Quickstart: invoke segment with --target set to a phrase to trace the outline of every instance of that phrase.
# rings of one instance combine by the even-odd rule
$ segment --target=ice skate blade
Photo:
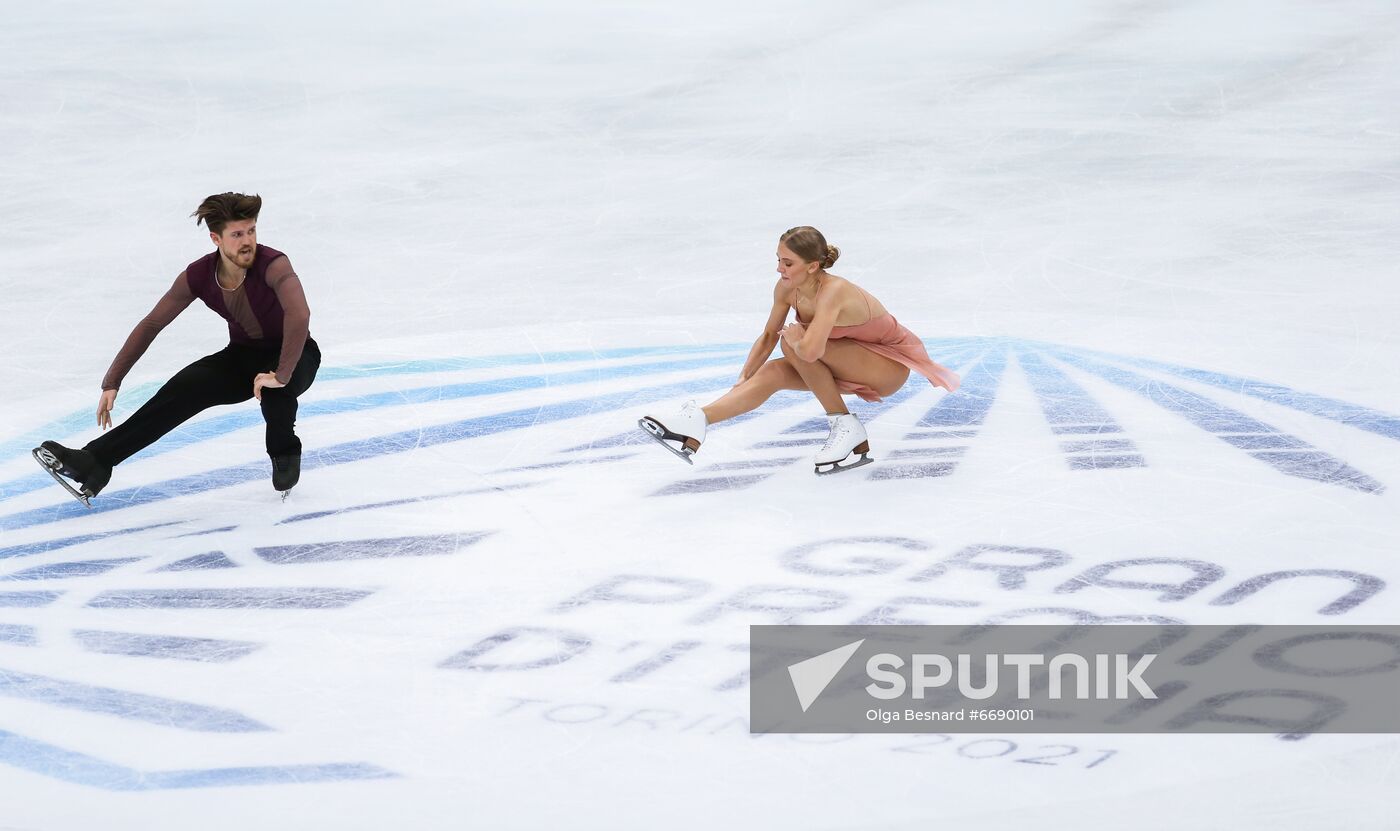
[[[93,509],[90,500],[93,495],[84,489],[80,490],[76,488],[57,471],[60,466],[56,457],[46,449],[40,447],[32,449],[32,454],[35,459],[52,478],[88,509]]]
[[[281,496],[281,500],[284,504],[286,502],[291,491],[290,489],[280,492]]]
[[[831,475],[851,470],[871,463],[875,460],[869,456],[868,453],[863,453],[854,462],[844,463],[852,457],[849,457],[841,462],[821,464],[815,465],[814,471],[818,476]]]
[[[692,457],[695,451],[684,445],[684,437],[669,433],[663,426],[651,419],[644,417],[638,420],[639,427],[649,436],[668,451],[682,459],[693,466]],[[680,448],[674,447],[668,443],[668,439],[682,442]]]

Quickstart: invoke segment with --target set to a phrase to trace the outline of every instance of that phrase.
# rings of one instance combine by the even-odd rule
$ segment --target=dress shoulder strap
[[[867,307],[867,321],[874,319],[873,310],[870,303],[870,294],[858,285],[851,283],[861,294]]]

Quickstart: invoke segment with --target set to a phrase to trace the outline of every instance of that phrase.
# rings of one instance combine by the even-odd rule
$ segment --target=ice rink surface
[[[1196,623],[1395,623],[1400,518],[1400,287],[1400,10],[1391,2],[1083,2],[1007,3],[416,4],[14,4],[0,29],[0,382],[0,828],[937,828],[1396,828],[1397,740],[1387,736],[750,736],[745,651],[750,623],[1165,621]],[[212,410],[120,467],[91,512],[66,497],[29,458],[39,440],[89,441],[101,376],[130,329],[209,240],[187,215],[207,193],[260,192],[260,241],[288,252],[305,285],[325,362],[301,409],[305,474],[285,504],[272,489],[254,405]],[[953,396],[916,378],[884,404],[861,404],[877,463],[837,477],[813,477],[809,459],[825,436],[817,403],[795,392],[714,431],[691,469],[635,431],[642,411],[727,390],[766,316],[777,234],[799,223],[819,226],[844,253],[834,271],[869,289],[967,381]],[[179,367],[224,345],[225,324],[197,303],[164,332],[125,382],[115,416],[125,417]]]

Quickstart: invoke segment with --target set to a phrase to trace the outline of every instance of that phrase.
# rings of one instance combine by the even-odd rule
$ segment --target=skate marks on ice
[[[443,390],[443,397],[468,397],[515,389],[533,389],[543,385],[577,382],[577,377],[547,373],[494,379],[486,387],[430,386],[392,391],[380,397],[370,396],[324,401],[319,391],[331,382],[508,369],[517,366],[555,367],[560,364],[600,361],[623,362],[661,356],[706,355],[712,353],[742,353],[743,344],[714,344],[708,345],[653,347],[633,347],[585,351],[563,351],[380,362],[343,367],[325,366],[318,372],[316,390],[300,406],[299,417],[372,408],[392,403],[407,404],[435,399],[434,390]],[[93,426],[91,408],[84,407],[8,441],[0,442],[0,460],[20,453],[55,435],[67,437],[85,433]],[[142,457],[166,452],[204,440],[217,432],[262,424],[259,412],[230,412],[196,431],[194,425],[186,425],[142,452]],[[122,390],[124,403],[119,408],[133,411],[157,392],[161,383],[148,383]],[[0,483],[0,500],[15,495],[13,482]],[[644,365],[638,369],[642,374],[655,368]],[[627,373],[626,364],[622,362],[618,372]],[[399,401],[384,401],[397,396]]]
[[[1238,410],[1177,386],[1073,352],[1063,351],[1058,354],[1066,362],[1149,399],[1162,408],[1185,418],[1201,430],[1287,475],[1377,494],[1384,491],[1385,486],[1373,478],[1300,438],[1289,434]]]
[[[33,608],[47,607],[71,591],[90,594],[82,608],[103,610],[102,622],[111,622],[113,613],[135,615],[137,627],[202,628],[188,613],[197,610],[275,615],[279,612],[335,613],[374,595],[376,588],[286,586],[84,589],[80,579],[158,558],[139,556],[130,558],[60,562],[22,569],[0,580],[43,580],[48,592],[0,592],[0,607]],[[367,762],[221,767],[167,771],[138,770],[52,741],[0,729],[0,762],[69,782],[112,790],[141,790],[239,785],[264,785],[389,778],[395,773]],[[0,696],[161,728],[209,733],[277,733],[267,721],[227,708],[8,669],[0,667]],[[461,533],[333,541],[252,548],[258,564],[278,568],[359,560],[391,560],[465,553],[492,532]],[[81,627],[65,632],[78,649],[119,658],[230,665],[256,652],[268,644],[244,640]],[[242,568],[217,550],[146,569],[146,573],[193,572]],[[0,643],[33,648],[45,644],[39,627],[0,623]],[[145,526],[108,533],[68,538],[46,548],[51,551],[70,546],[101,545],[106,539],[165,527]],[[8,557],[41,554],[42,545],[0,549]],[[217,759],[219,744],[212,740],[202,745]],[[246,758],[246,745],[228,748],[237,758]],[[252,582],[266,581],[267,574],[258,571],[247,578]],[[62,641],[64,632],[48,632],[48,641]],[[127,544],[160,547],[158,540]],[[82,620],[81,613],[65,616],[64,621]],[[170,620],[162,626],[159,613],[170,613]],[[179,533],[166,540],[193,536]]]
[[[1059,369],[1048,362],[1037,352],[1024,350],[1017,353],[1018,360],[1029,381],[1052,431],[1063,438],[1059,447],[1072,469],[1120,468],[1146,466],[1134,442],[1124,436],[1124,430],[1100,403]]]
[[[750,451],[759,451],[742,459],[714,461],[715,448],[711,450],[711,463],[701,467],[700,473],[719,472],[722,476],[681,479],[653,492],[652,496],[684,495],[743,489],[770,478],[781,468],[791,466],[810,468],[813,452],[820,448],[828,432],[828,424],[825,416],[806,416],[776,431],[781,436],[799,436],[795,438],[764,439],[749,445]],[[867,425],[921,394],[932,394],[926,382],[916,374],[896,393],[877,402],[848,399],[849,409]],[[711,432],[728,429],[760,417],[783,417],[793,408],[801,407],[809,412],[816,407],[810,394],[805,392],[784,391],[777,394],[762,408],[711,427]],[[980,352],[983,347],[959,341],[930,341],[929,345],[942,361],[961,368],[968,355]],[[883,457],[878,447],[871,455],[877,464]],[[762,451],[782,450],[782,455],[768,455]],[[798,448],[805,450],[805,455],[796,456],[791,453]],[[760,470],[765,472],[733,474],[729,472]]]
[[[143,770],[119,764],[0,729],[0,762],[41,775],[80,785],[114,791],[148,791],[210,787],[251,786],[387,779],[397,777],[393,772],[365,763],[340,763],[267,766],[247,766],[176,770]]]
[[[1105,404],[1088,391],[1081,381],[1097,379],[1131,391],[1150,402],[1156,420],[1176,418],[1283,475],[1371,494],[1384,493],[1385,485],[1373,476],[1308,441],[1202,392],[1194,392],[1157,376],[1165,374],[1329,420],[1400,441],[1400,416],[1262,381],[1136,357],[1112,355],[1016,339],[978,339],[970,366],[963,363],[969,355],[950,344],[941,345],[940,356],[963,371],[965,381],[955,395],[930,389],[914,378],[896,395],[879,404],[853,403],[852,410],[868,425],[917,395],[937,399],[897,446],[886,440],[872,452],[878,462],[864,477],[876,481],[947,476],[955,472],[992,409],[1010,361],[1019,366],[1049,431],[1058,439],[1057,449],[1069,471],[1126,471],[1148,467],[1147,454]],[[808,437],[763,440],[750,446],[754,450],[787,449],[789,455],[724,461],[697,468],[696,475],[658,489],[653,495],[695,494],[746,488],[771,477],[781,466],[802,464],[808,457],[790,455],[797,448],[816,448],[826,425],[822,418],[805,418],[776,432]],[[765,472],[706,478],[707,472],[747,471],[754,468]]]
[[[1039,416],[1044,422],[1024,429],[1026,444],[1051,436],[1067,475],[1140,475],[1150,457],[1114,413],[1124,402],[1090,392],[1127,388],[1157,413],[1195,428],[1259,465],[1260,473],[1298,476],[1364,494],[1381,494],[1379,483],[1314,446],[1210,396],[1211,390],[1302,411],[1397,440],[1397,416],[1261,382],[1138,359],[1010,339],[968,339],[930,344],[936,354],[965,372],[964,387],[951,396],[916,378],[883,403],[852,402],[861,418],[903,437],[876,447],[878,463],[853,480],[873,488],[888,480],[948,477],[960,469],[996,408],[1007,406],[1016,420]],[[499,532],[493,529],[254,547],[240,559],[221,549],[224,534],[247,531],[236,524],[200,529],[195,519],[141,524],[0,547],[0,595],[0,644],[19,650],[41,650],[51,638],[67,637],[74,648],[119,659],[161,660],[171,665],[237,666],[269,645],[253,637],[217,637],[194,622],[205,610],[247,612],[272,624],[279,611],[331,617],[367,601],[379,590],[374,586],[278,585],[279,569],[376,560],[387,570],[399,569],[406,558],[451,556],[468,550]],[[343,443],[318,453],[319,467],[380,459],[405,450],[515,430],[525,433],[566,419],[603,416],[620,431],[555,451],[548,441],[532,442],[539,459],[494,470],[490,486],[342,505],[285,517],[280,524],[303,522],[450,497],[472,499],[549,484],[551,476],[591,479],[599,466],[619,464],[640,454],[637,442],[650,442],[632,427],[633,413],[655,401],[729,386],[736,357],[728,353],[705,358],[633,363],[627,371],[545,369],[549,383],[526,382],[525,392],[559,387],[558,378],[618,385],[584,395],[553,389],[557,400]],[[723,444],[679,484],[675,465],[649,464],[637,476],[672,479],[654,494],[702,494],[750,488],[785,470],[820,488],[807,469],[823,425],[806,393],[784,393],[759,412],[715,426],[738,440]],[[145,771],[108,760],[100,749],[60,747],[65,742],[7,732],[0,736],[0,761],[67,781],[109,789],[192,787],[393,776],[386,768],[362,762]],[[166,709],[191,733],[268,734],[273,719],[205,703],[133,692],[34,672],[0,669],[0,696],[150,726],[152,713]],[[27,610],[51,610],[61,601],[106,614],[100,627],[76,617],[58,633],[24,620]],[[224,486],[227,475],[214,471],[164,483],[163,500]],[[166,583],[83,589],[83,580],[99,575],[129,576],[137,572],[190,581],[175,588]],[[409,389],[407,399],[491,382],[475,381]],[[1017,409],[1002,393],[1019,383],[1037,407]],[[169,615],[174,631],[146,632],[154,616]],[[406,397],[397,391],[374,393],[378,407]],[[123,614],[141,615],[141,625],[111,625]],[[1162,380],[1164,376],[1207,389],[1198,393]],[[31,557],[44,562],[5,568],[7,560]],[[646,378],[660,373],[688,375],[683,380]],[[361,395],[327,399],[331,402],[366,401]],[[1284,465],[1264,450],[1294,456]],[[214,724],[237,726],[225,731],[195,728]],[[170,550],[170,540],[188,540],[184,549]],[[733,459],[740,444],[753,454]]]
[[[1372,493],[1385,490],[1380,481],[1312,445],[1209,397],[1171,385],[1142,371],[1169,374],[1340,422],[1400,440],[1400,417],[1274,384],[1128,356],[1106,356],[1049,344],[991,338],[930,341],[935,352],[954,365],[973,353],[981,353],[958,393],[949,395],[927,388],[916,377],[891,399],[872,406],[856,401],[855,412],[865,421],[875,420],[913,395],[940,396],[915,429],[904,436],[907,445],[875,450],[878,463],[865,475],[874,481],[945,476],[955,471],[969,443],[947,443],[947,439],[973,439],[994,402],[1007,360],[1018,362],[1052,432],[1064,436],[1059,448],[1071,470],[1145,468],[1147,458],[1108,411],[1074,379],[1092,376],[1140,393],[1162,410],[1177,415],[1284,474]],[[358,462],[403,451],[624,408],[635,404],[723,389],[729,384],[734,356],[731,345],[683,347],[700,357],[671,357],[663,349],[614,350],[604,356],[609,363],[584,369],[547,365],[545,372],[479,381],[416,387],[307,402],[305,415],[330,416],[376,408],[512,392],[542,391],[583,384],[620,384],[650,375],[725,367],[725,374],[621,392],[611,392],[405,430],[310,451],[305,460],[307,469]],[[717,460],[712,450],[692,477],[655,490],[655,496],[744,488],[761,482],[783,465],[800,462],[791,449],[815,445],[814,439],[781,437],[754,443],[753,450],[787,450],[781,456]],[[262,461],[210,471],[104,495],[94,503],[94,514],[265,479]],[[627,430],[557,452],[557,457],[501,469],[499,475],[626,462],[646,436]],[[547,356],[511,356],[369,366],[326,371],[331,380],[446,371],[461,367],[501,367],[528,360],[590,360],[603,353],[560,353]],[[257,412],[225,414],[180,431],[150,449],[153,454],[211,439],[237,427],[257,427]],[[72,504],[45,507],[0,517],[0,529],[22,528],[80,515],[81,507]],[[724,430],[807,402],[803,393],[782,393],[766,407],[715,427]],[[0,501],[50,483],[40,475],[0,484]],[[779,436],[817,434],[822,419],[808,417],[780,429]],[[710,480],[706,471],[767,470]],[[526,487],[519,482],[503,482],[500,487]]]
[[[329,367],[318,373],[317,391],[300,404],[298,418],[304,419],[502,394],[623,380],[638,377],[734,364],[736,350],[732,344],[721,345],[615,349],[595,352],[546,353],[364,365],[353,367]],[[262,416],[256,408],[242,407],[216,410],[217,415],[188,423],[141,452],[139,459],[145,460],[212,440],[237,430],[262,428]],[[324,388],[334,382],[480,370],[496,370],[524,364],[535,364],[547,371],[458,383],[443,383],[327,398]],[[92,415],[85,408],[0,446],[0,461],[54,435],[77,438],[90,432]],[[51,486],[45,474],[33,474],[0,483],[0,501]],[[153,394],[159,386],[147,385],[127,398],[133,410]],[[565,363],[606,362],[581,369],[567,369]],[[637,360],[665,356],[667,360],[637,362]],[[685,358],[690,353],[700,357]]]
[[[395,774],[370,763],[346,763],[246,766],[162,771],[140,770],[0,728],[0,762],[42,775],[81,785],[110,790],[153,790],[196,787],[284,784],[388,778]],[[0,669],[0,696],[39,702],[54,707],[145,722],[159,729],[212,734],[243,734],[273,731],[271,727],[234,710],[52,678],[41,675]]]
[[[1005,367],[1005,349],[996,346],[980,356],[970,369],[961,370],[965,378],[957,393],[943,396],[916,423],[917,429],[904,436],[913,445],[892,451],[893,464],[883,465],[868,475],[874,481],[946,476],[954,472],[968,445],[959,443],[950,445],[936,443],[950,438],[962,440],[975,438],[995,400]],[[932,461],[903,461],[930,457]]]
[[[729,379],[737,356],[730,344],[714,346],[612,350],[608,353],[583,352],[555,354],[555,360],[596,361],[601,353],[608,362],[582,369],[558,371],[546,363],[547,372],[481,381],[435,385],[327,399],[314,399],[303,404],[298,417],[303,421],[318,416],[333,416],[376,409],[501,394],[626,384],[647,377],[724,366],[724,376],[607,393],[417,427],[303,452],[303,471],[361,461],[445,443],[455,442],[620,408],[645,401],[661,400],[706,387],[717,389]],[[96,514],[267,479],[270,475],[265,459],[126,489],[105,492],[90,509]],[[235,429],[253,429],[262,426],[259,412],[247,408],[182,427],[145,451],[140,460],[223,436]],[[82,515],[74,506],[43,507],[0,517],[0,530],[18,529]],[[0,502],[51,485],[46,475],[40,474],[0,484]],[[417,362],[372,370],[390,375],[453,370],[459,361]],[[642,362],[621,362],[639,356],[667,355],[673,352],[705,354],[701,357]],[[468,366],[507,366],[521,356],[505,356],[499,360],[477,359]],[[365,377],[364,373],[328,370],[330,379]]]

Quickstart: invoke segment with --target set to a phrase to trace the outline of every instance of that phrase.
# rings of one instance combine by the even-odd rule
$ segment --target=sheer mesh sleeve
[[[283,256],[271,263],[266,274],[266,281],[273,289],[284,312],[282,343],[276,374],[278,381],[284,384],[288,383],[301,357],[309,331],[309,309],[301,282],[292,268],[288,257]]]
[[[186,273],[182,271],[169,289],[150,312],[136,326],[130,334],[104,376],[102,383],[102,390],[118,389],[123,379],[161,331],[196,299],[189,288]]]

